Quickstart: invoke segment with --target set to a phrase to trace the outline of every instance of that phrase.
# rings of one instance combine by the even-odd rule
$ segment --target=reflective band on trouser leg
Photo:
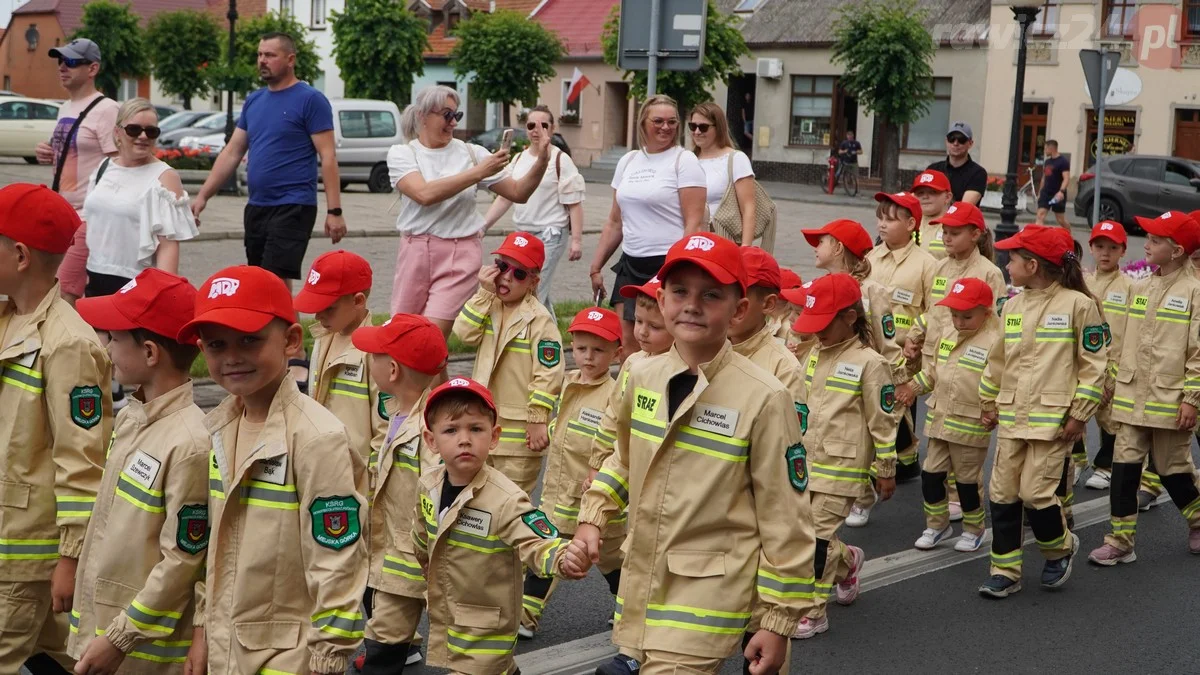
[[[982,506],[978,483],[958,483],[958,494],[963,515],[962,519],[964,531],[979,535],[985,528],[985,513]]]
[[[1172,500],[1188,523],[1190,528],[1200,527],[1200,492],[1197,488],[1197,483],[1194,471],[1186,473],[1178,473],[1162,476],[1162,482]]]
[[[1040,509],[1034,509],[1026,508],[1025,511],[1030,527],[1033,532],[1037,545],[1048,560],[1057,560],[1070,554],[1072,545],[1067,530],[1062,509],[1056,505]]]
[[[450,651],[468,655],[506,655],[511,653],[516,645],[517,634],[505,635],[474,636],[447,628],[447,646]]]
[[[739,635],[745,632],[749,625],[751,613],[728,612],[678,605],[667,605],[647,604],[645,624],[649,626],[666,627],[720,635]]]
[[[943,472],[933,473],[922,470],[921,477],[921,483],[926,524],[928,528],[942,531],[949,523],[949,505],[946,493],[945,481],[947,474]]]
[[[991,564],[990,575],[1001,575],[1013,580],[1018,580],[1021,576],[1022,552],[1022,511],[1020,503],[1002,503],[990,502],[993,527],[993,537],[991,551]]]
[[[312,616],[312,627],[321,631],[342,637],[353,639],[362,639],[365,621],[361,613],[357,612],[347,612],[336,610],[328,610]]]

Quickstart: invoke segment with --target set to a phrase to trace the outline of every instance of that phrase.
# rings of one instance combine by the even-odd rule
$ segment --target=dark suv
[[[1185,213],[1200,209],[1200,162],[1176,157],[1135,155],[1102,157],[1102,168],[1100,194],[1100,219],[1120,221],[1127,227],[1135,227],[1134,216],[1155,217],[1166,211],[1181,211]],[[1094,168],[1080,174],[1078,192],[1074,202],[1074,213],[1091,221],[1093,200],[1096,190]]]

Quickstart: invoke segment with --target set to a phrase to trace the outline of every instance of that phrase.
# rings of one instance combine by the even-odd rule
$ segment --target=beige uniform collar
[[[1193,265],[1186,263],[1178,270],[1166,275],[1153,274],[1150,278],[1164,287],[1168,287],[1174,284],[1182,275],[1186,274],[1191,275],[1195,273]]]
[[[880,257],[885,258],[892,257],[897,265],[903,264],[915,248],[919,248],[910,236],[906,245],[898,249],[893,250],[886,247],[886,245],[882,245],[884,252]]]
[[[577,369],[567,373],[564,382],[564,387],[568,385],[586,387],[597,387],[611,380],[611,376],[606,373],[599,378],[589,381],[585,381],[581,370]]]
[[[496,353],[499,354],[507,343],[517,337],[520,331],[530,325],[535,313],[535,307],[541,304],[536,295],[531,290],[511,312],[508,323],[504,324],[504,303],[498,299],[492,304],[490,315],[492,320],[493,329],[497,326],[502,326],[503,334],[499,336]]]
[[[387,459],[396,448],[411,441],[415,437],[421,434],[424,427],[421,417],[430,389],[423,391],[403,422],[385,446],[384,451],[378,459],[378,468],[377,491],[381,490],[390,472],[393,462]],[[389,416],[389,420],[402,411],[396,397],[391,397],[384,404]]]
[[[231,423],[238,421],[245,411],[241,397],[230,396],[205,417],[205,426],[212,436],[214,444],[213,452],[218,457],[218,468],[221,472],[224,485],[238,485],[247,471],[256,461],[288,454],[285,410],[301,395],[294,379],[285,375],[273,399],[255,447],[243,460],[239,467],[230,467],[221,435]]]
[[[775,333],[777,329],[769,320],[765,326],[752,336],[746,340],[740,343],[732,345],[732,350],[736,353],[749,358],[770,341],[775,339]]]
[[[183,384],[161,395],[147,403],[142,400],[142,393],[140,389],[131,396],[123,413],[126,417],[130,418],[140,426],[147,426],[193,404],[193,382],[189,380]]]
[[[346,344],[347,348],[342,353],[327,359],[323,365],[323,370],[327,370],[334,366],[341,365],[350,361],[358,361],[362,352],[353,346],[351,341],[347,340]],[[310,326],[310,332],[314,340],[324,339],[331,336],[332,332],[326,329],[318,323],[315,323]],[[372,315],[368,312],[364,319],[354,328],[368,327],[372,326]]]
[[[453,524],[464,505],[486,484],[493,469],[485,463],[469,484],[463,489],[447,511],[444,517],[438,518],[438,536],[437,540],[441,540],[444,532],[449,531],[449,527],[443,527],[443,523]],[[435,516],[439,516],[441,491],[446,479],[446,469],[445,465],[440,465],[431,475],[431,484],[430,495],[435,511]],[[430,544],[430,551],[436,542]]]
[[[1040,296],[1053,296],[1061,289],[1061,285],[1057,282],[1052,282],[1050,285],[1043,289],[1031,289],[1027,287],[1022,291],[1021,295],[1029,294],[1031,298],[1040,299]]]
[[[823,345],[818,341],[817,345],[819,356],[823,357],[830,356],[836,357],[849,349],[855,344],[861,344],[857,335],[856,335],[840,343],[827,347]]]
[[[711,361],[700,364],[698,371],[698,378],[695,386],[692,391],[677,407],[674,415],[667,423],[672,424],[683,417],[692,407],[713,379],[734,355],[733,347],[727,339],[722,348]],[[666,380],[668,381],[681,373],[687,372],[691,369],[678,353],[677,346],[673,344],[667,355],[670,365]]]
[[[42,344],[39,328],[40,324],[45,321],[54,302],[60,295],[59,285],[57,281],[30,314],[21,316],[23,323],[21,332],[5,336],[5,344],[0,347],[0,360],[5,360],[40,349]],[[10,300],[5,300],[0,306],[0,320],[12,321],[15,316],[15,308]]]

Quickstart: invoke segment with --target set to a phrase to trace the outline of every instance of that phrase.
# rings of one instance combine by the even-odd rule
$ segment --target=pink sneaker
[[[845,580],[836,585],[836,602],[841,605],[850,605],[855,601],[860,592],[859,575],[865,560],[865,553],[861,548],[848,545],[852,560],[850,572]]]
[[[1193,554],[1200,554],[1200,528],[1191,529],[1189,533],[1189,551]]]
[[[808,639],[827,631],[829,627],[827,616],[821,616],[820,618],[814,619],[807,617],[802,618],[792,636],[792,639]]]
[[[1111,544],[1106,543],[1091,552],[1088,557],[1089,561],[1095,564],[1103,566],[1114,566],[1120,563],[1131,563],[1137,560],[1136,553],[1132,550],[1125,551]]]

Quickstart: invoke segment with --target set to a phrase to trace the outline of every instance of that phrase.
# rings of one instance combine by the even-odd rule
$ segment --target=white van
[[[377,100],[353,99],[331,99],[333,113],[336,150],[340,182],[343,189],[351,183],[365,183],[372,193],[387,193],[393,190],[386,163],[387,154],[390,147],[403,142],[400,131],[400,110],[394,102]]]

